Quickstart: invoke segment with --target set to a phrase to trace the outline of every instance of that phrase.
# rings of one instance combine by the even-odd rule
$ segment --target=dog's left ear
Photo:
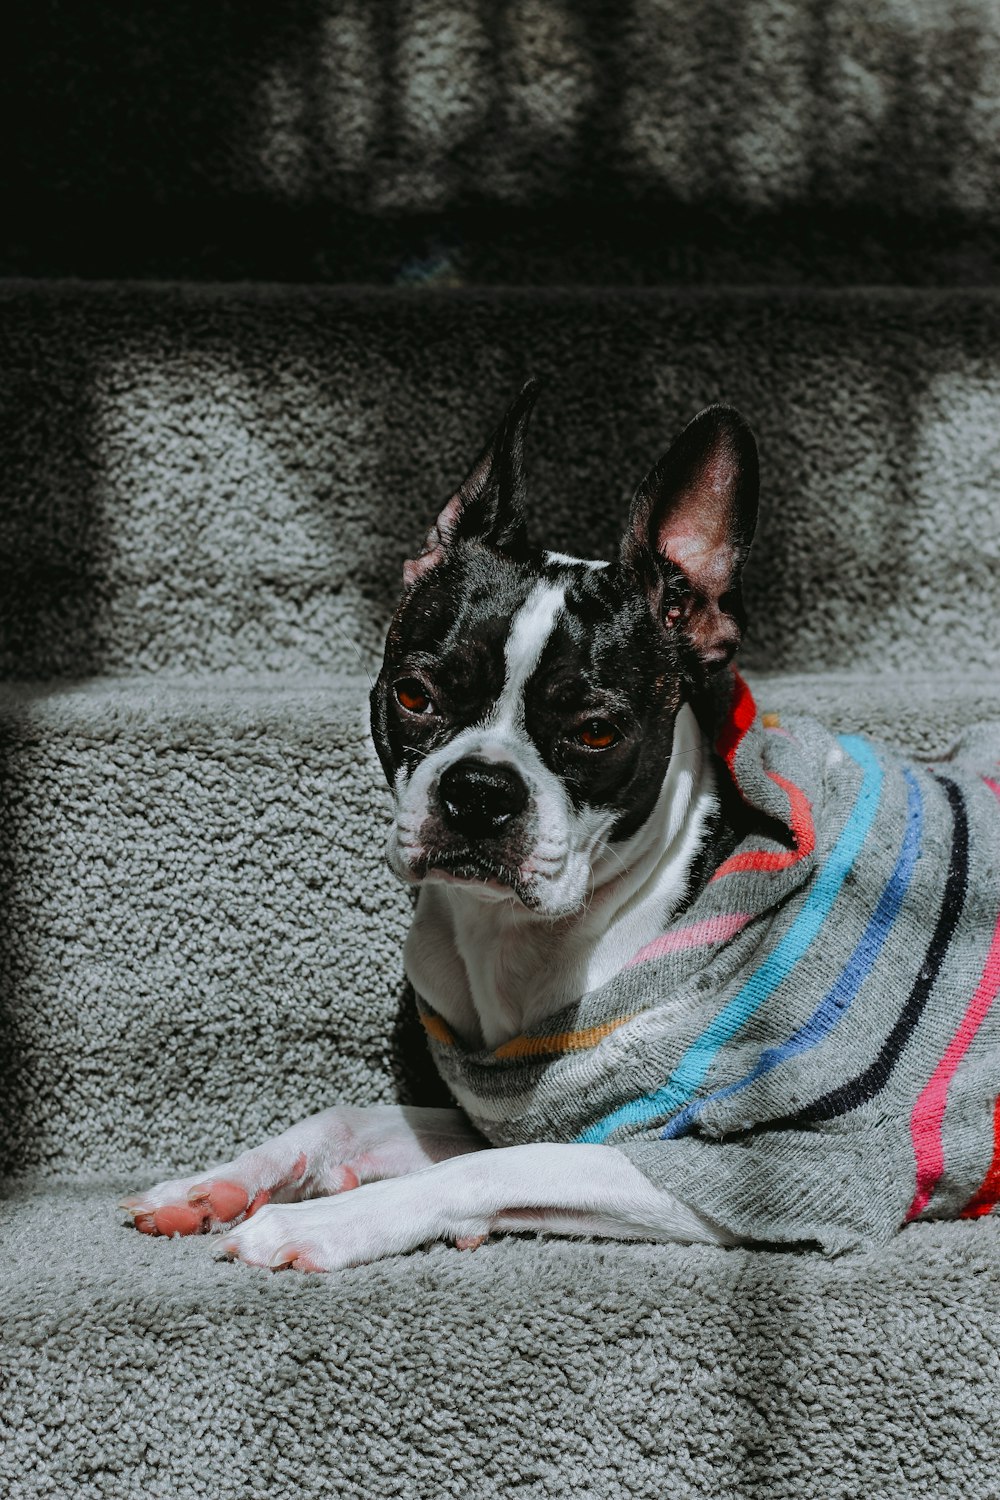
[[[403,575],[406,588],[416,583],[443,559],[448,549],[465,540],[476,540],[515,556],[527,551],[528,542],[523,503],[524,482],[523,447],[528,422],[539,391],[539,382],[532,378],[525,383],[457,491],[447,501],[427,535],[419,556],[404,563]]]
[[[748,425],[734,408],[717,404],[704,410],[691,421],[639,487],[634,497],[620,555],[622,563],[640,578],[655,611],[667,627],[682,630],[704,668],[712,672],[727,663],[738,648],[745,623],[740,578],[753,539],[758,513],[759,473],[756,441]]]

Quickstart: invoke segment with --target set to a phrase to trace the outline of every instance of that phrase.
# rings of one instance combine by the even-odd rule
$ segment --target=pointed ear
[[[539,391],[539,381],[532,379],[525,383],[459,489],[446,503],[426,537],[419,556],[403,564],[404,585],[408,587],[420,580],[442,560],[447,550],[459,541],[475,539],[516,556],[527,550],[527,532],[523,506],[523,445],[529,419]]]
[[[688,425],[636,491],[621,549],[621,562],[637,574],[650,595],[652,606],[667,627],[681,630],[704,668],[712,672],[727,663],[738,648],[745,623],[740,578],[756,528],[759,486],[757,446],[749,426],[734,408],[718,405],[703,410]]]

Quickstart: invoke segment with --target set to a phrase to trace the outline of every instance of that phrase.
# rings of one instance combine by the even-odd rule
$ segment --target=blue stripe
[[[910,769],[904,769],[908,794],[907,821],[899,858],[865,931],[835,983],[807,1021],[781,1045],[764,1050],[754,1068],[742,1078],[702,1099],[689,1104],[661,1131],[661,1138],[670,1139],[684,1134],[699,1114],[710,1102],[731,1097],[790,1058],[814,1047],[830,1032],[853,1001],[877,959],[895,923],[909,887],[920,850],[923,821],[923,803],[917,782]]]
[[[621,1126],[644,1127],[658,1116],[681,1109],[696,1093],[722,1046],[736,1034],[785,979],[807,951],[832,908],[875,820],[883,779],[883,771],[869,743],[855,736],[842,736],[838,742],[863,773],[859,794],[838,840],[806,896],[803,907],[783,939],[730,1002],[691,1045],[666,1084],[658,1090],[631,1101],[592,1124],[574,1138],[580,1142],[601,1143]]]

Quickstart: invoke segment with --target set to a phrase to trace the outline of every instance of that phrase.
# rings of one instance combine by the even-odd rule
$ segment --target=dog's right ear
[[[463,540],[477,540],[514,556],[523,555],[528,545],[523,502],[523,444],[528,422],[540,388],[537,379],[527,380],[463,482],[442,509],[426,537],[419,556],[404,563],[403,578],[406,588],[416,584],[443,559],[449,548]]]

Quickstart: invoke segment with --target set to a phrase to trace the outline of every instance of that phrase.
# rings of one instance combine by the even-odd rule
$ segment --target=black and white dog
[[[494,1049],[613,975],[663,928],[704,872],[704,849],[717,850],[728,829],[709,745],[690,703],[700,683],[734,655],[744,622],[739,580],[755,529],[758,491],[757,450],[746,422],[731,408],[713,406],[694,419],[638,489],[615,562],[583,560],[529,546],[523,508],[522,447],[535,389],[527,385],[461,487],[442,509],[419,556],[404,566],[404,587],[371,701],[373,737],[396,803],[387,860],[401,880],[421,887],[404,959],[413,987],[463,1040]],[[219,1253],[260,1266],[324,1270],[373,1261],[439,1239],[472,1248],[493,1231],[526,1229],[630,1239],[720,1242],[727,1237],[670,1194],[655,1187],[613,1146],[546,1142],[490,1149],[458,1109],[334,1106],[202,1176],[165,1182],[122,1204],[145,1233],[227,1232]]]

